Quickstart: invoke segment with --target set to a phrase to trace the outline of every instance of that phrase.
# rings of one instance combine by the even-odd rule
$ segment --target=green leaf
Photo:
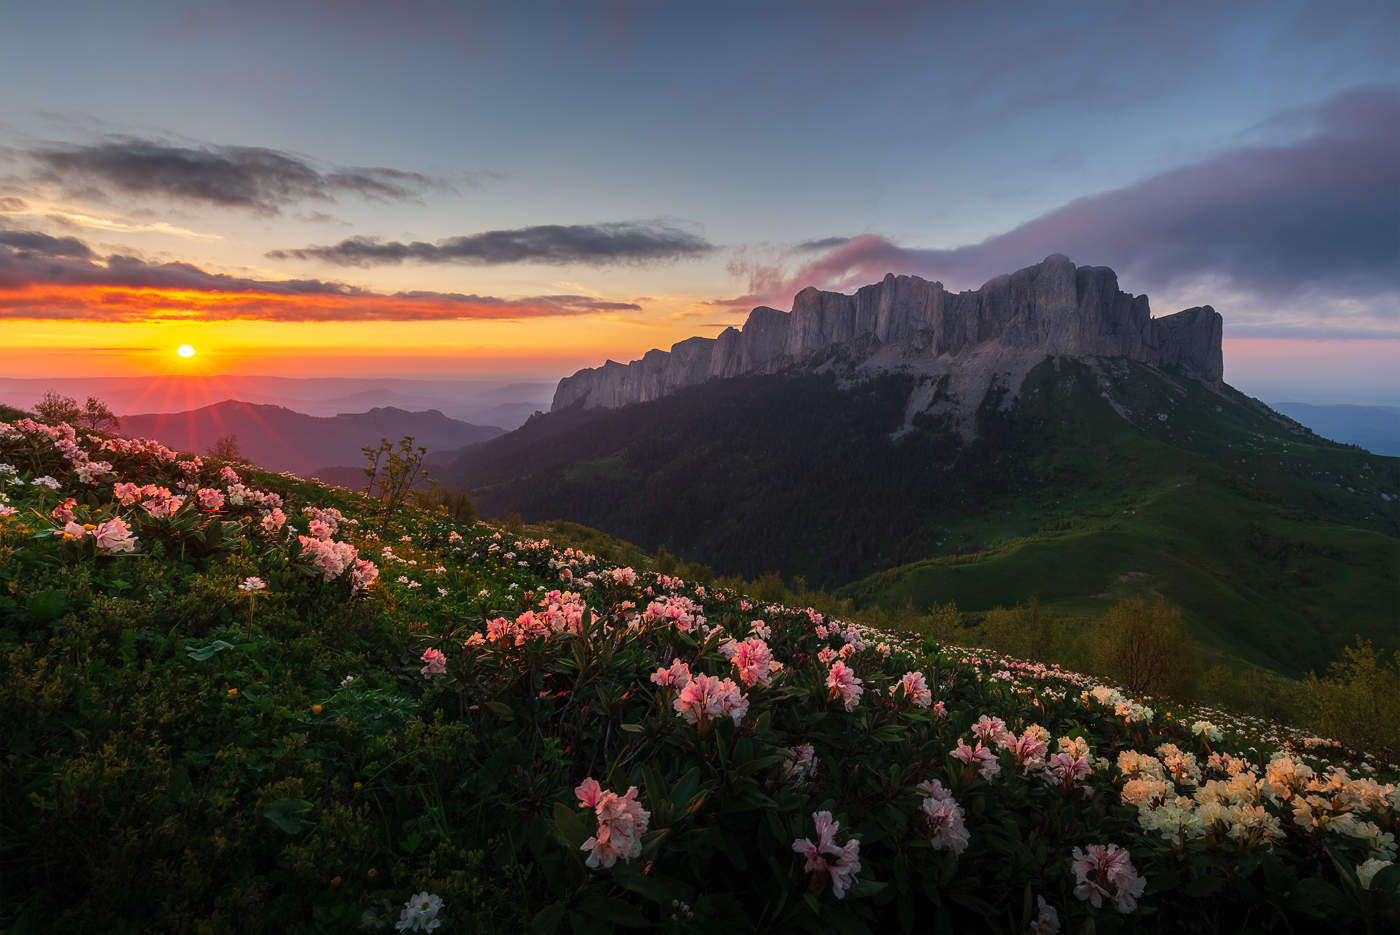
[[[222,651],[234,648],[234,645],[222,640],[199,640],[191,639],[186,641],[185,647],[187,656],[194,661],[205,661]]]
[[[290,834],[300,831],[307,824],[302,818],[312,810],[313,804],[309,801],[293,798],[282,798],[271,803],[264,808],[264,817],[281,830]]]
[[[620,725],[620,729],[625,732],[636,733],[642,733],[644,729],[643,725],[635,723],[624,723]]]
[[[580,849],[584,843],[591,835],[589,831],[575,811],[562,803],[556,803],[553,812],[556,826],[563,837],[575,850]]]
[[[484,701],[483,706],[502,720],[513,720],[515,716],[513,710],[508,706],[503,703],[496,701]]]
[[[54,589],[48,589],[38,592],[31,596],[26,605],[26,613],[31,623],[36,624],[46,624],[58,619],[64,615],[69,609],[69,603],[66,595],[62,590]]]
[[[564,917],[567,907],[566,901],[561,900],[547,906],[536,914],[533,918],[530,925],[531,931],[543,935],[552,935],[558,928]]]

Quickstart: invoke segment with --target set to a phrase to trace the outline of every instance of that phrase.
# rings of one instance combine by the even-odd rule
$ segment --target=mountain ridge
[[[1107,267],[1077,266],[1062,254],[1052,254],[1040,263],[987,281],[979,290],[950,293],[938,282],[892,274],[849,295],[807,287],[795,295],[791,313],[761,305],[752,311],[742,329],[728,328],[716,338],[692,337],[625,365],[612,361],[561,379],[550,411],[571,408],[613,408],[651,400],[709,380],[780,371],[789,367],[820,368],[839,353],[853,372],[910,372],[926,378],[910,395],[910,415],[934,406],[933,385],[946,377],[942,403],[966,429],[973,412],[996,383],[1018,388],[1028,371],[1046,357],[1122,357],[1179,371],[1217,389],[1223,384],[1222,317],[1210,306],[1200,306],[1153,319],[1147,296],[1121,292],[1115,271]]]

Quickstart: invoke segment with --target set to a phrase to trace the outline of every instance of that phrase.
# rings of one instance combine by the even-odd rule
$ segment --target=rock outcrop
[[[612,361],[562,379],[551,407],[616,407],[647,401],[704,381],[807,365],[841,347],[854,370],[903,370],[918,374],[954,376],[954,408],[964,414],[979,403],[985,390],[998,378],[1014,389],[1028,370],[1047,356],[1128,358],[1175,369],[1216,388],[1222,383],[1221,317],[1208,305],[1153,319],[1146,296],[1121,292],[1114,271],[1106,267],[1078,267],[1058,253],[1033,266],[990,280],[978,290],[950,293],[938,282],[893,274],[850,295],[805,288],[794,297],[791,313],[763,306],[753,309],[742,329],[728,328],[716,338],[694,337],[673,345],[670,351],[653,350],[627,366]]]

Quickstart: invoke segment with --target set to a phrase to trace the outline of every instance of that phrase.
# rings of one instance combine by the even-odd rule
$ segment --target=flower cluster
[[[640,856],[642,851],[641,838],[648,828],[650,812],[641,806],[636,786],[630,786],[622,796],[603,789],[594,778],[587,778],[574,791],[580,805],[594,810],[597,823],[595,834],[584,842],[580,849],[590,853],[585,863],[591,868],[602,867],[611,868],[619,857],[625,861],[630,861]]]
[[[1117,910],[1124,914],[1132,912],[1137,906],[1136,900],[1145,892],[1146,880],[1137,874],[1128,852],[1114,844],[1089,846],[1086,853],[1075,847],[1072,852],[1071,870],[1075,877],[1075,896],[1082,900],[1087,900],[1096,908],[1101,906],[1105,898],[1112,900]]]
[[[830,878],[834,895],[839,899],[843,899],[862,867],[859,859],[860,841],[854,838],[837,847],[835,837],[841,823],[834,821],[829,811],[821,811],[811,814],[817,831],[816,843],[807,838],[796,839],[792,845],[793,851],[805,859],[804,870],[813,874],[814,882]]]

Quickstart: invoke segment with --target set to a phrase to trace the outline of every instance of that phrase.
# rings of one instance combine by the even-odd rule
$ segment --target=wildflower
[[[619,857],[628,862],[641,855],[641,838],[648,828],[650,812],[642,807],[639,800],[637,787],[632,786],[621,796],[602,788],[591,776],[574,790],[580,805],[594,810],[597,822],[596,834],[584,842],[580,849],[590,852],[585,864],[593,869],[599,866],[611,868]]]
[[[833,699],[840,695],[846,711],[852,711],[858,706],[860,698],[864,690],[861,686],[862,680],[855,676],[853,671],[846,666],[844,662],[838,660],[831,665],[826,682],[829,689],[829,698]]]
[[[63,522],[73,522],[76,518],[74,511],[77,502],[75,498],[69,497],[64,500],[51,511],[51,516],[56,519]]]
[[[904,674],[898,682],[890,687],[890,693],[892,697],[902,688],[906,700],[916,706],[925,708],[929,707],[932,701],[932,696],[923,673],[918,671],[911,671]]]
[[[258,576],[251,576],[244,579],[244,581],[237,586],[239,590],[247,592],[254,592],[261,591],[266,589],[266,582]]]
[[[318,715],[323,712],[323,706],[319,704],[314,704],[311,709],[312,713]]]
[[[973,726],[972,730],[983,744],[995,744],[999,746],[1005,746],[1013,737],[1008,730],[1006,724],[1001,718],[993,717],[983,714]]]
[[[234,696],[238,694],[239,690],[235,687],[236,688],[229,688],[226,693],[230,697]]]
[[[934,703],[933,710],[936,716],[941,719],[947,717],[948,713],[944,702],[939,701]]]
[[[671,687],[682,689],[690,683],[692,677],[687,664],[678,659],[674,659],[669,667],[660,667],[650,676],[650,680],[657,685],[664,688]]]
[[[86,535],[87,531],[84,526],[69,520],[60,532],[65,540],[81,540]]]
[[[355,680],[355,675],[347,675],[341,682],[339,686],[341,688],[345,688],[351,685]]]
[[[762,638],[756,636],[739,643],[731,642],[724,645],[721,649],[739,671],[740,679],[747,688],[756,684],[765,686],[771,683],[773,673],[781,668],[781,664],[776,663],[768,646]]]
[[[202,509],[214,511],[220,509],[224,506],[225,500],[224,494],[220,490],[209,488],[202,488],[197,490],[196,497]]]
[[[51,476],[47,475],[43,475],[30,481],[31,485],[41,486],[45,486],[51,489],[56,490],[61,488],[61,483]]]
[[[1131,862],[1129,852],[1113,844],[1103,845],[1090,845],[1084,854],[1078,847],[1073,848],[1071,869],[1076,879],[1075,896],[1082,900],[1087,900],[1096,908],[1101,907],[1104,896],[1113,899],[1118,912],[1127,914],[1137,907],[1136,897],[1141,896],[1146,886],[1146,880],[1137,874]]]
[[[805,743],[793,748],[784,748],[784,760],[781,765],[784,778],[796,786],[802,786],[817,773],[817,765],[814,749],[811,744]]]
[[[955,856],[961,854],[969,844],[970,836],[965,826],[965,814],[962,808],[938,780],[925,781],[918,788],[927,795],[920,807],[930,826],[930,845],[935,850],[950,850]]]
[[[1060,921],[1057,912],[1053,906],[1048,903],[1043,896],[1038,896],[1037,900],[1039,909],[1037,917],[1030,925],[1028,929],[1029,935],[1057,935],[1060,931]]]
[[[97,526],[93,534],[98,549],[109,553],[130,552],[134,550],[136,542],[136,537],[132,535],[129,525],[118,516]]]
[[[1222,737],[1221,731],[1214,725],[1207,721],[1201,720],[1193,723],[1191,729],[1193,734],[1207,742],[1219,742]]]
[[[792,845],[793,851],[805,859],[804,870],[814,874],[814,881],[830,876],[834,895],[840,900],[844,897],[861,869],[859,857],[859,840],[852,838],[838,848],[834,839],[840,826],[839,822],[833,820],[830,811],[814,812],[812,816],[817,830],[817,843],[805,838],[795,840]]]
[[[737,684],[727,678],[722,680],[715,676],[696,675],[683,688],[673,704],[677,714],[691,724],[705,723],[714,718],[729,716],[737,726],[747,712],[749,703]]]
[[[1392,861],[1372,858],[1366,861],[1356,868],[1357,876],[1362,888],[1369,889],[1374,876],[1383,869],[1392,865]]]
[[[990,780],[1000,772],[1000,766],[994,753],[984,747],[982,741],[978,740],[975,748],[967,745],[962,738],[959,738],[957,747],[949,752],[952,756],[964,762],[969,768],[968,772],[969,778],[974,768],[980,774],[983,779]]]
[[[429,648],[424,652],[420,658],[425,664],[420,671],[426,679],[445,674],[446,656],[440,650]]]

